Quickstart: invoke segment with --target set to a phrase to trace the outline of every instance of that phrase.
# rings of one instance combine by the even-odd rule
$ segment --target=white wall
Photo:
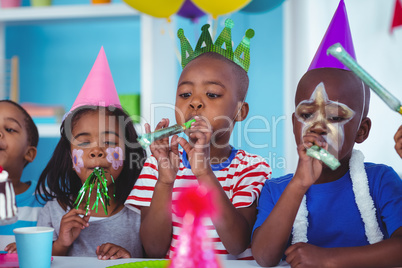
[[[345,0],[346,7],[354,43],[357,60],[361,66],[394,95],[402,101],[402,27],[395,29],[392,35],[389,31],[392,19],[394,6],[394,0]],[[316,51],[338,5],[339,0],[286,0],[285,5],[285,92],[285,106],[287,114],[291,114],[294,108],[294,91],[298,81],[307,69]],[[396,153],[394,147],[393,135],[402,123],[402,116],[391,110],[372,91],[369,116],[372,120],[372,129],[369,137],[363,144],[355,146],[364,152],[367,161],[387,164],[393,167],[398,173],[402,175],[402,161]],[[295,171],[297,160],[290,119],[287,123],[286,140],[287,172]]]

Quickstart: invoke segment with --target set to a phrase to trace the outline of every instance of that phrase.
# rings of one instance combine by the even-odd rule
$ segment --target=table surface
[[[99,260],[95,257],[68,257],[54,256],[52,263],[51,268],[69,268],[73,267],[98,268],[104,268],[115,265],[119,264],[135,262],[142,261],[148,261],[151,259],[129,259],[107,260]],[[255,261],[231,260],[222,260],[222,266],[228,268],[237,268],[256,267],[260,267]],[[281,262],[277,267],[291,267],[285,262]]]

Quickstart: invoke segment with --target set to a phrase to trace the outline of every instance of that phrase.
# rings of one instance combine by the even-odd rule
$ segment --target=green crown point
[[[252,29],[248,29],[245,34],[246,37],[250,39],[254,37],[255,33],[256,32]]]
[[[208,30],[210,26],[209,24],[204,24],[206,25],[203,25],[201,29],[203,32],[208,31]]]
[[[225,20],[225,27],[232,29],[234,25],[234,24],[233,20],[228,18],[228,19]]]
[[[217,38],[214,44],[209,31],[210,25],[206,24],[201,27],[202,31],[194,51],[192,48],[184,34],[183,29],[179,29],[177,35],[179,37],[181,46],[181,55],[182,61],[181,63],[183,70],[188,63],[201,54],[211,52],[217,53],[221,55],[240,66],[242,68],[247,72],[250,64],[250,40],[254,35],[254,29],[249,29],[247,30],[244,37],[234,52],[233,49],[231,34],[231,30],[234,25],[233,19],[225,19],[225,27]]]
[[[178,39],[182,39],[185,38],[184,34],[184,30],[181,28],[180,28],[177,33],[177,36],[180,38]]]

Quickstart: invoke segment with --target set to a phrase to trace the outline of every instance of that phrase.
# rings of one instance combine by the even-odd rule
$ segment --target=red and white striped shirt
[[[236,208],[248,207],[256,201],[260,195],[261,191],[266,179],[270,179],[272,173],[271,168],[265,160],[260,156],[248,153],[242,150],[232,149],[232,152],[228,160],[218,165],[212,165],[212,169],[229,199]],[[154,188],[158,178],[158,166],[156,158],[151,155],[147,160],[137,181],[134,187],[124,205],[140,213],[140,206],[150,206],[153,194]],[[172,201],[173,203],[177,198],[178,194],[182,188],[190,184],[194,185],[198,182],[192,171],[184,151],[180,151],[180,166],[174,183]],[[211,220],[207,218],[204,223],[208,234],[214,245],[215,253],[223,256],[227,259],[252,259],[252,256],[250,247],[240,255],[236,256],[230,255],[224,247]],[[182,220],[173,213],[172,217],[173,235],[168,256],[172,257],[182,225]]]

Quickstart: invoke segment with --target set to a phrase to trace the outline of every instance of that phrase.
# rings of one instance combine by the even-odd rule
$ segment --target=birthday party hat
[[[206,24],[201,27],[202,32],[194,50],[192,48],[187,38],[185,37],[183,29],[179,29],[177,34],[180,40],[181,46],[181,64],[183,68],[192,60],[203,53],[212,52],[217,53],[234,62],[244,69],[247,73],[250,65],[250,40],[254,35],[254,29],[249,29],[247,30],[241,42],[233,52],[232,45],[231,30],[235,23],[230,19],[226,19],[224,28],[214,43],[211,37],[209,30],[210,25]]]
[[[336,43],[340,43],[351,56],[356,60],[356,58],[353,43],[350,29],[345,5],[343,0],[341,0],[335,13],[327,30],[315,55],[310,65],[309,70],[320,68],[337,68],[346,70],[350,70],[334,57],[330,55],[327,55],[327,49],[332,45]]]
[[[105,53],[102,46],[94,64],[70,111],[71,112],[79,107],[88,105],[93,106],[99,106],[104,107],[113,106],[118,108],[122,108],[119,99],[113,79]]]
[[[216,213],[210,190],[202,186],[191,186],[183,189],[179,196],[175,205],[175,211],[176,215],[182,218],[182,227],[177,240],[176,249],[171,260],[169,268],[191,268],[195,267],[200,268],[220,268],[221,266],[217,257],[214,252],[212,241],[208,236],[206,227],[203,223],[203,217],[209,217]]]

